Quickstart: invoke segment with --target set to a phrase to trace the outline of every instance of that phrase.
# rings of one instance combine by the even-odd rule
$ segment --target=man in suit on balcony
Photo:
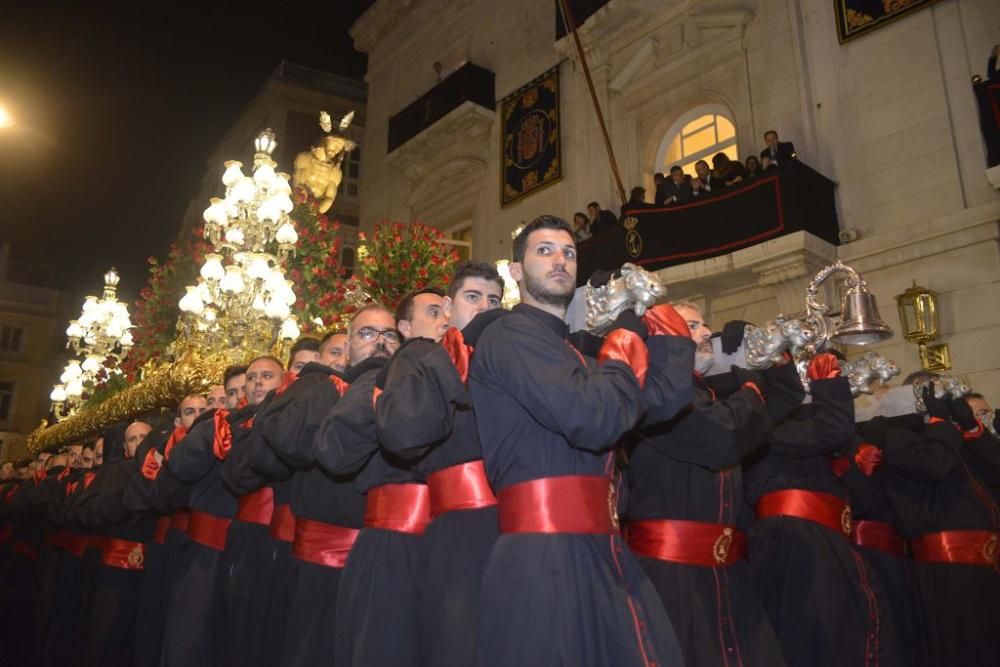
[[[670,170],[670,178],[665,181],[657,189],[655,202],[659,205],[667,205],[683,203],[689,201],[692,197],[692,186],[688,183],[682,168],[678,165],[674,165]]]
[[[591,220],[591,231],[592,235],[596,236],[613,227],[618,223],[617,219],[611,211],[602,209],[598,202],[592,201],[587,206],[587,210]]]
[[[764,135],[764,139],[767,147],[759,153],[761,158],[767,157],[771,159],[772,163],[780,166],[798,158],[793,142],[780,142],[776,130],[768,130]]]

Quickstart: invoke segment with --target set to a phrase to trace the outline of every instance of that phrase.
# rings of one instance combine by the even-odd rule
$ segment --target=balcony
[[[491,118],[496,105],[494,83],[496,74],[472,63],[465,63],[463,66],[439,82],[426,93],[408,106],[390,118],[389,123],[387,152],[391,153],[450,113],[464,104],[470,103],[489,111]]]
[[[733,262],[746,260],[753,265],[766,258],[757,252],[766,247],[765,256],[795,239],[814,239],[806,244],[818,243],[820,247],[829,248],[839,245],[839,228],[834,199],[835,183],[801,162],[793,162],[775,173],[699,202],[661,208],[645,208],[626,212],[637,221],[631,231],[620,224],[603,231],[595,237],[579,244],[578,280],[583,285],[595,269],[616,269],[628,261],[653,271],[686,265],[677,276],[690,269],[700,272],[725,274],[738,268]],[[783,239],[781,243],[762,244]]]

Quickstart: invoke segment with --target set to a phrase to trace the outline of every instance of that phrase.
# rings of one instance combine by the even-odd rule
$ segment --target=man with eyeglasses
[[[486,479],[472,405],[465,384],[471,350],[462,335],[476,316],[500,308],[504,284],[493,265],[481,262],[465,262],[458,267],[447,292],[450,323],[441,344],[429,339],[410,339],[391,362],[383,392],[379,397],[375,414],[381,448],[413,463],[417,479],[427,482],[430,494],[432,520],[423,536],[417,577],[418,606],[409,622],[416,620],[420,638],[420,663],[430,665],[462,665],[475,663],[476,631],[481,577],[491,548],[498,534],[495,497]]]
[[[316,438],[317,462],[333,475],[356,475],[356,488],[367,495],[364,525],[351,550],[338,591],[334,663],[356,665],[415,665],[420,660],[417,621],[417,569],[421,535],[429,520],[429,490],[416,474],[412,461],[405,461],[380,450],[374,407],[389,378],[408,371],[391,361],[381,369],[348,369],[352,386],[329,414]],[[447,299],[443,289],[423,288],[406,294],[396,310],[396,328],[382,331],[351,328],[358,334],[349,341],[351,351],[367,337],[373,345],[388,337],[388,345],[401,331],[407,338],[406,347],[428,344],[436,347],[447,329]]]
[[[256,421],[247,447],[251,471],[275,481],[275,509],[270,530],[290,555],[287,574],[274,576],[281,585],[268,611],[266,635],[273,638],[260,662],[264,663],[274,649],[281,656],[275,663],[286,665],[313,665],[328,661],[334,649],[337,592],[347,555],[364,520],[365,496],[355,488],[353,475],[331,476],[316,465],[316,453],[313,442],[318,426],[350,386],[347,379],[364,372],[370,364],[382,364],[398,347],[400,339],[392,313],[373,303],[356,312],[346,334],[335,334],[321,342],[321,363],[304,366],[298,379],[266,405]],[[347,373],[332,368],[335,358],[324,351],[328,344],[345,346]],[[230,489],[242,483],[244,493],[250,488],[248,479],[229,478]]]
[[[596,367],[569,344],[565,314],[576,287],[577,255],[571,227],[558,217],[544,215],[527,224],[514,240],[510,272],[519,285],[522,303],[489,324],[476,340],[469,370],[469,382],[487,475],[498,497],[499,536],[487,561],[481,592],[477,653],[479,666],[526,664],[616,665],[683,664],[677,638],[657,594],[621,538],[618,527],[614,451],[621,438],[645,417],[665,421],[691,402],[694,347],[686,321],[666,303],[652,308],[641,318],[630,310],[620,316],[601,346]]]

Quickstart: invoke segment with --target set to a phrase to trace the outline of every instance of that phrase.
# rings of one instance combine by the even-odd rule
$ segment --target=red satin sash
[[[185,426],[181,425],[175,428],[165,445],[163,456],[164,460],[169,460],[172,450],[176,444],[186,437],[187,429]]]
[[[85,537],[87,549],[95,549],[103,551],[107,538],[96,535],[87,535]]]
[[[423,533],[430,520],[430,493],[426,484],[408,483],[404,484],[388,484],[368,490],[364,526],[420,535]]]
[[[190,511],[175,511],[170,517],[170,528],[186,533],[189,525],[191,513]]]
[[[15,540],[12,547],[12,551],[30,560],[35,560],[38,556],[37,550],[31,545],[26,542],[18,540]]]
[[[892,524],[884,522],[867,520],[852,521],[851,541],[855,545],[877,550],[901,557],[905,554],[905,541]]]
[[[930,563],[956,563],[995,567],[998,562],[998,550],[1000,550],[1000,535],[994,532],[983,530],[953,530],[923,535],[910,541],[914,559],[919,562]]]
[[[77,534],[73,534],[72,538],[68,546],[68,551],[77,557],[82,557],[87,549],[89,542],[87,535]]]
[[[289,504],[279,504],[274,506],[270,527],[270,533],[273,538],[286,542],[293,542],[296,534],[296,518],[292,512]]]
[[[766,494],[758,501],[756,512],[758,519],[776,516],[786,516],[809,520],[848,537],[851,531],[851,518],[850,507],[842,499],[830,494],[799,489],[787,489]]]
[[[108,566],[121,569],[136,570],[144,570],[145,545],[138,542],[114,538],[106,538],[102,554],[102,563]]]
[[[195,542],[219,551],[225,551],[226,539],[231,519],[219,517],[203,512],[192,510],[190,514],[190,520],[187,531],[189,537]]]
[[[442,340],[442,345],[451,359],[463,383],[467,384],[468,375],[472,350],[470,346],[466,345],[462,334],[456,327],[451,327],[446,332]]]
[[[612,534],[617,532],[616,496],[609,478],[596,476],[560,476],[527,481],[502,489],[498,495],[499,505],[499,521],[501,533],[557,533]]]
[[[217,409],[213,416],[214,422],[213,451],[214,455],[220,460],[225,460],[227,457],[232,445],[232,430],[227,418],[229,414],[228,410],[222,409]]]
[[[157,520],[154,530],[154,542],[161,545],[165,543],[167,533],[171,523],[171,516],[160,516]]]
[[[302,560],[326,567],[343,568],[350,551],[361,530],[349,528],[298,517],[295,521],[295,533],[292,548],[292,554]]]
[[[681,564],[716,567],[731,564],[746,558],[747,540],[745,533],[724,525],[683,520],[641,520],[629,523],[626,529],[626,540],[631,549],[638,555]]]
[[[607,334],[598,354],[598,362],[603,363],[610,360],[619,361],[627,365],[633,372],[640,386],[643,387],[648,370],[649,362],[649,353],[645,343],[640,336],[627,329],[616,329]]]
[[[140,468],[140,472],[143,477],[148,480],[151,481],[155,480],[158,476],[161,465],[156,459],[156,449],[150,449],[147,453]]]
[[[47,543],[59,549],[68,550],[73,536],[73,533],[66,529],[61,529],[61,530],[47,534]]]
[[[427,480],[430,496],[430,513],[432,518],[453,510],[476,509],[496,505],[498,501],[487,479],[483,460],[477,460],[442,469],[428,475]]]
[[[334,385],[339,395],[342,397],[351,385],[339,377],[335,375],[330,375],[329,378]]]
[[[271,487],[265,486],[251,493],[240,497],[238,501],[238,509],[235,519],[247,523],[253,523],[270,527],[274,510],[273,491]]]
[[[283,374],[282,383],[275,391],[275,395],[281,395],[296,381],[298,377],[297,373],[289,371],[287,371]]]

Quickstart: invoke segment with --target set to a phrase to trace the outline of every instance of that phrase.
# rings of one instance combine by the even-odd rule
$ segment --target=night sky
[[[163,257],[179,230],[185,207],[196,193],[210,153],[282,59],[360,79],[365,74],[366,56],[355,51],[347,30],[372,0],[338,0],[322,4],[323,10],[306,11],[301,4],[271,4],[272,13],[252,8],[251,3],[228,3],[221,8],[208,1],[185,9],[177,3],[138,3],[126,9],[102,9],[95,3],[9,3],[0,22],[0,100],[10,111],[19,125],[0,131],[0,239],[13,243],[12,259],[54,266],[54,286],[69,289],[74,303],[85,293],[99,293],[101,274],[112,264],[121,270],[123,294],[131,302],[146,281],[149,255]]]

